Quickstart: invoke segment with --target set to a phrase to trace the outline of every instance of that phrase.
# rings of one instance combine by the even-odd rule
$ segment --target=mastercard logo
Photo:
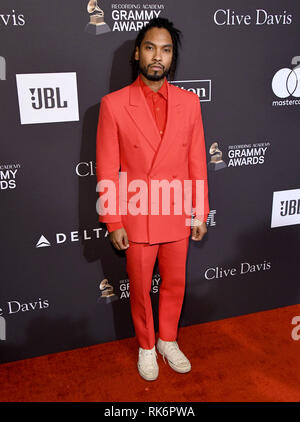
[[[296,97],[300,97],[300,67],[299,65],[292,69],[288,68],[283,68],[277,71],[274,76],[272,80],[272,89],[275,95],[280,98],[286,98],[290,96]]]

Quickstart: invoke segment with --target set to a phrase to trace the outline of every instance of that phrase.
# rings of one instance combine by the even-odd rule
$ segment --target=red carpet
[[[144,381],[138,374],[136,365],[137,355],[137,344],[135,339],[128,339],[0,365],[1,381],[0,401],[5,402],[51,402],[122,402],[126,401],[183,402],[291,402],[300,400],[300,340],[296,341],[292,339],[291,332],[294,327],[291,323],[293,317],[300,314],[300,304],[288,307],[182,328],[179,331],[178,343],[192,362],[192,371],[187,374],[177,374],[159,357],[160,374],[158,379],[153,382]]]

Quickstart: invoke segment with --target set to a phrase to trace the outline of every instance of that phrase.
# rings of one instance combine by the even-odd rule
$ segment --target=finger
[[[203,230],[199,229],[199,240],[202,240],[205,234],[205,232]]]
[[[129,244],[127,234],[125,234],[123,238],[123,244],[125,247],[126,248],[130,247],[129,246]]]
[[[123,250],[128,248],[124,245],[124,242],[123,235],[118,241],[119,250]]]
[[[127,249],[125,245],[124,244],[123,238],[122,238],[119,244],[120,248],[120,250],[122,250]]]
[[[195,240],[198,241],[202,239],[203,236],[202,235],[201,231],[199,227],[195,227],[195,230],[192,237],[194,241]]]
[[[195,226],[192,231],[192,238],[193,240],[197,240],[197,231]]]
[[[199,238],[202,238],[203,236],[203,232],[199,226],[198,228],[198,233],[197,234]]]
[[[202,239],[197,236],[194,237],[191,238],[196,241],[200,241]]]

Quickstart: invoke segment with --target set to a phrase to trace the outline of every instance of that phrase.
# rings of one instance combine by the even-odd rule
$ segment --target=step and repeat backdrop
[[[201,103],[206,141],[210,208],[207,236],[200,242],[189,241],[186,292],[180,327],[300,303],[299,266],[300,182],[299,160],[300,62],[299,34],[300,5],[293,1],[227,1],[171,0],[123,1],[53,0],[47,3],[36,0],[2,0],[0,7],[0,97],[1,114],[0,187],[1,212],[0,361],[7,362],[135,336],[130,313],[130,293],[124,252],[118,252],[111,245],[105,225],[98,222],[95,159],[97,122],[101,97],[132,82],[129,60],[138,30],[153,17],[167,17],[183,32],[183,38],[176,78],[170,82],[183,89],[195,92]],[[156,328],[160,278],[156,261],[152,283],[152,297]],[[290,338],[291,321],[287,321],[287,342]]]

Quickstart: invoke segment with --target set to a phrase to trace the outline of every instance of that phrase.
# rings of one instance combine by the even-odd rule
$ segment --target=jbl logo
[[[53,88],[47,87],[49,88],[29,88],[31,95],[32,107],[37,110],[44,108],[47,109],[52,109],[56,107],[59,108],[66,108],[68,104],[67,101],[62,101],[61,98],[60,91],[59,87]]]
[[[16,76],[21,124],[45,123],[79,121],[79,114],[77,88],[77,80],[75,72],[68,72],[64,73],[21,74],[17,74]]]
[[[300,214],[300,199],[296,200],[281,201],[281,208],[280,215],[283,216],[291,215]]]
[[[292,190],[277,191],[273,193],[272,213],[271,220],[271,228],[276,227],[292,225],[296,224],[300,224],[300,189],[290,189]]]

